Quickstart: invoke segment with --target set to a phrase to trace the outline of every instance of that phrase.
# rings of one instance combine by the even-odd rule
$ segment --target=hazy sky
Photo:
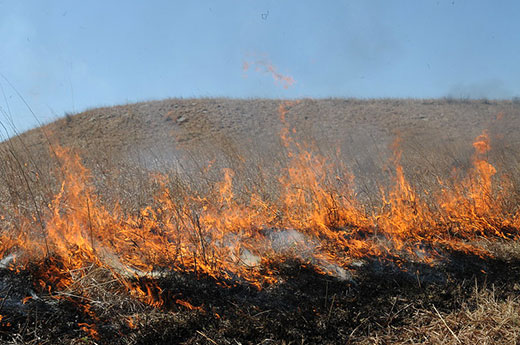
[[[5,122],[6,113],[10,112],[18,129],[22,131],[37,124],[12,87],[22,95],[41,121],[46,122],[67,112],[78,112],[86,108],[170,97],[268,97],[273,98],[318,97],[402,97],[431,98],[447,96],[482,98],[509,98],[520,95],[520,1],[439,0],[379,1],[360,0],[328,1],[250,0],[220,1],[46,1],[0,0],[0,87],[1,121]]]

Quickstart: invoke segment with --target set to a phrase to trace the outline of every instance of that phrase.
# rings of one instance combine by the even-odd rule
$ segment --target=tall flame
[[[262,198],[260,191],[250,191],[245,199],[236,197],[235,171],[223,168],[221,181],[203,195],[186,187],[182,190],[169,184],[168,175],[155,174],[151,177],[159,187],[153,203],[132,214],[123,213],[118,205],[105,205],[93,187],[91,174],[82,164],[79,156],[66,148],[55,149],[60,162],[61,188],[49,204],[42,219],[44,234],[36,230],[32,218],[21,222],[22,226],[5,229],[1,236],[1,255],[5,258],[10,254],[18,258],[10,264],[14,269],[32,262],[42,262],[40,286],[53,291],[79,288],[77,283],[87,272],[86,267],[104,268],[132,295],[158,308],[165,303],[162,292],[151,280],[136,284],[134,279],[173,270],[209,275],[224,280],[243,281],[259,288],[277,281],[276,273],[269,270],[269,262],[283,256],[298,256],[315,264],[318,268],[333,274],[331,267],[348,270],[354,259],[373,256],[408,257],[432,264],[442,248],[469,251],[482,255],[488,255],[470,242],[480,236],[490,238],[517,237],[520,217],[506,214],[502,206],[507,192],[495,178],[498,171],[485,159],[491,146],[488,134],[484,131],[474,142],[473,168],[466,177],[455,181],[439,181],[440,190],[433,204],[422,197],[427,191],[417,191],[407,180],[402,166],[399,145],[395,144],[393,162],[395,173],[392,187],[381,190],[381,207],[370,215],[360,203],[354,190],[355,178],[346,168],[337,166],[293,140],[287,124],[280,134],[287,153],[287,166],[278,179],[279,197],[275,199]],[[282,123],[292,103],[286,102],[279,107]],[[189,302],[178,300],[177,304],[188,306]],[[433,248],[427,254],[424,248]]]

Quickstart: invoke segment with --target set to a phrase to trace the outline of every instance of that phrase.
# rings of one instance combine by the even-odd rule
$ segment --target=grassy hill
[[[122,344],[182,343],[187,344],[445,344],[478,343],[514,344],[519,342],[520,216],[520,104],[509,101],[467,100],[404,100],[310,99],[296,100],[168,99],[85,111],[29,131],[0,144],[0,229],[0,340],[7,343]]]
[[[183,148],[208,140],[217,141],[224,138],[239,142],[258,142],[277,138],[282,125],[278,111],[280,100],[187,99],[167,99],[112,107],[91,109],[79,114],[69,115],[42,128],[34,129],[20,135],[28,146],[35,149],[48,145],[41,132],[45,130],[53,140],[62,145],[82,149],[87,156],[106,150],[116,153],[127,153],[139,148],[152,150],[158,146],[173,145]],[[520,105],[509,101],[465,100],[393,100],[321,99],[317,100],[305,99],[291,106],[287,116],[288,123],[302,135],[320,142],[324,141],[356,143],[358,137],[371,135],[378,145],[385,144],[397,134],[406,138],[414,136],[423,141],[431,141],[435,138],[450,142],[461,142],[470,141],[484,129],[499,128],[500,134],[512,140],[518,140],[517,135],[520,124]],[[503,114],[505,118],[500,121],[496,120],[498,114]]]

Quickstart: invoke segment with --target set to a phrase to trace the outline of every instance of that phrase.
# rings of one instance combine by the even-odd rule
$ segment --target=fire
[[[258,72],[269,73],[272,77],[275,83],[281,84],[284,89],[287,89],[292,86],[296,83],[295,79],[289,75],[285,75],[279,72],[275,66],[266,58],[261,58],[252,62],[244,61],[242,67],[243,72],[245,77],[247,72],[252,66],[256,66],[255,70]]]
[[[281,135],[287,154],[287,166],[276,182],[279,187],[279,199],[264,199],[258,191],[250,191],[246,200],[237,197],[234,183],[235,171],[223,168],[221,181],[205,194],[188,189],[181,191],[170,186],[166,175],[155,174],[151,177],[160,188],[152,203],[133,214],[124,213],[118,205],[104,205],[93,186],[91,172],[82,165],[80,157],[69,149],[57,148],[61,186],[42,216],[41,232],[32,218],[20,221],[21,227],[5,229],[0,238],[2,258],[13,256],[8,267],[19,269],[31,263],[39,263],[39,288],[61,298],[68,292],[88,298],[90,291],[80,283],[95,273],[98,268],[112,277],[126,293],[153,307],[175,304],[194,310],[204,309],[168,295],[152,278],[168,272],[177,271],[217,278],[223,285],[242,282],[258,288],[278,282],[278,276],[270,268],[271,263],[285,257],[296,257],[329,274],[342,275],[351,268],[354,260],[371,257],[409,258],[431,264],[440,258],[443,250],[461,250],[483,255],[489,255],[471,242],[484,235],[487,239],[518,237],[519,216],[507,214],[502,206],[507,190],[497,178],[497,171],[485,157],[491,148],[489,136],[485,131],[474,142],[473,168],[464,178],[451,181],[439,181],[439,191],[434,196],[434,205],[423,197],[428,191],[416,190],[406,178],[401,162],[401,152],[396,142],[393,156],[394,176],[392,187],[381,190],[381,205],[375,212],[368,212],[358,200],[355,190],[355,177],[344,167],[335,166],[325,158],[291,139],[289,127],[285,126]],[[293,103],[287,102],[280,105],[280,115],[283,123],[288,109]],[[80,324],[85,332],[95,335],[95,329],[86,324]]]
[[[439,198],[439,204],[444,212],[445,222],[449,225],[452,232],[470,238],[478,236],[494,235],[505,238],[510,236],[506,230],[510,221],[509,217],[504,217],[503,202],[506,197],[507,188],[505,179],[494,182],[493,178],[498,171],[486,159],[485,154],[491,149],[489,135],[485,131],[475,139],[473,144],[475,151],[473,158],[473,167],[468,176],[461,181],[457,181],[449,188],[445,188]]]
[[[194,310],[203,311],[203,308],[199,307],[196,307],[189,303],[189,302],[177,299],[175,302],[175,303],[184,307],[190,310]]]
[[[376,217],[378,228],[390,238],[398,249],[406,245],[408,240],[423,241],[427,239],[431,236],[435,236],[435,231],[433,226],[433,217],[428,206],[419,196],[406,179],[400,162],[401,158],[401,153],[399,149],[399,140],[394,143],[394,154],[393,161],[395,168],[394,186],[388,192],[382,191],[383,209],[380,214]]]
[[[82,331],[89,335],[91,337],[95,339],[99,339],[99,335],[96,329],[95,330],[96,326],[94,325],[93,325],[85,323],[78,323],[78,325]]]

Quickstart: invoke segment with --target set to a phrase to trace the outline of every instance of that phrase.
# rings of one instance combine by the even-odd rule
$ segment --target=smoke
[[[310,241],[307,239],[305,235],[293,229],[287,229],[273,232],[270,234],[271,244],[272,248],[277,252],[281,252],[288,249],[298,247],[309,248]]]
[[[310,238],[304,234],[294,229],[284,229],[280,230],[273,230],[269,235],[271,247],[277,253],[292,252],[304,260],[308,260],[330,274],[342,280],[351,280],[352,278],[348,272],[341,267],[331,262],[324,257],[320,255],[319,244],[317,241]]]
[[[267,233],[266,243],[276,254],[287,254],[293,257],[296,257],[309,262],[331,275],[342,280],[352,280],[352,277],[348,271],[334,263],[326,259],[320,252],[319,247],[319,243],[302,233],[294,229],[276,229],[266,229]],[[261,257],[242,247],[240,255],[240,261],[242,265],[253,267],[260,265],[261,261]],[[229,244],[232,249],[237,243],[237,238],[228,238]]]
[[[453,85],[447,95],[447,97],[453,98],[470,99],[509,99],[516,95],[511,91],[501,79],[489,79],[475,82],[465,83],[458,83]]]

